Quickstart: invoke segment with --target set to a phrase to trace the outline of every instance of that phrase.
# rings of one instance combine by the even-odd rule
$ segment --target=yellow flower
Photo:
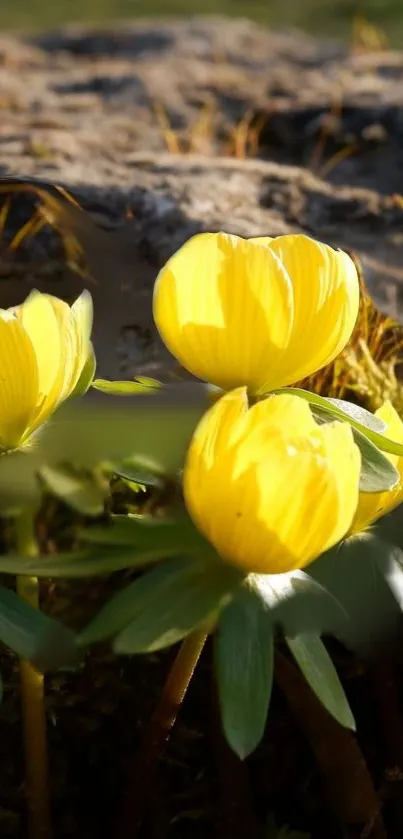
[[[153,310],[155,323],[166,346],[184,367],[195,376],[226,390],[245,385],[256,395],[291,384],[313,373],[333,360],[349,340],[358,314],[359,286],[356,268],[348,255],[303,235],[286,235],[271,239],[266,237],[247,240],[221,232],[200,234],[192,238],[167,262],[158,275],[154,289]]]
[[[353,520],[351,532],[356,533],[362,531],[378,519],[398,506],[403,500],[403,457],[384,452],[383,454],[388,458],[399,471],[401,480],[397,485],[390,490],[378,493],[360,493],[357,510]],[[375,416],[382,420],[386,424],[385,434],[395,442],[403,443],[403,423],[391,402],[387,401],[375,412]]]
[[[246,388],[240,388],[225,395],[204,415],[195,432],[189,448],[184,470],[184,497],[189,514],[200,531],[210,542],[223,559],[249,572],[280,573],[301,568],[342,539],[350,527],[357,504],[361,458],[349,424],[337,422],[317,426],[306,401],[289,394],[274,395],[248,408]]]
[[[75,389],[92,349],[90,338],[92,323],[92,301],[89,292],[83,292],[71,307],[56,297],[33,291],[22,305],[8,310],[0,310],[0,452],[18,448],[28,442],[31,436]]]

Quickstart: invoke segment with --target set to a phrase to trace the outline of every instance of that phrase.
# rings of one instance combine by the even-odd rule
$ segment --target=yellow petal
[[[375,416],[384,422],[386,428],[384,433],[392,440],[399,443],[403,442],[403,423],[399,415],[391,402],[388,400],[375,412]],[[398,455],[388,454],[390,460],[398,469],[403,478],[403,457],[399,457]]]
[[[255,244],[270,246],[270,245],[275,239],[275,237],[252,237],[247,240],[247,241],[251,243],[257,243]]]
[[[71,307],[71,311],[76,322],[77,331],[81,341],[85,345],[90,341],[93,323],[93,304],[91,294],[86,290],[83,291],[72,305]]]
[[[1,364],[0,387],[0,450],[5,451],[19,446],[26,430],[30,426],[32,415],[35,414],[38,398],[38,374],[35,351],[29,338],[18,319],[11,314],[3,311],[0,315],[0,354]]]
[[[243,384],[257,391],[268,380],[277,383],[276,368],[288,344],[293,320],[293,300],[290,279],[277,257],[265,244],[250,243],[238,237],[222,233],[214,234],[206,233],[193,237],[171,258],[159,274],[154,288],[153,309],[155,323],[167,347],[186,369],[198,377],[226,390]]]
[[[59,373],[61,349],[58,322],[48,297],[34,290],[16,311],[17,316],[33,345],[37,361],[39,380],[39,391],[46,396],[52,389]]]
[[[351,428],[341,423],[321,427],[307,438],[288,441],[283,437],[275,443],[269,457],[258,464],[256,485],[258,493],[258,522],[243,545],[237,546],[237,541],[233,541],[233,550],[237,552],[238,565],[249,570],[254,570],[264,573],[278,573],[304,567],[323,552],[341,540],[349,528],[357,505],[360,465],[360,455],[354,443]],[[251,536],[252,547],[248,549],[248,541]],[[267,481],[267,470],[273,479]]]
[[[270,423],[271,428],[281,431],[284,435],[289,436],[309,434],[312,430],[316,430],[317,426],[307,401],[290,394],[281,393],[264,399],[254,405],[252,410],[248,411],[245,416],[244,429],[244,437],[248,436],[249,440],[251,435],[259,430],[265,431],[266,424]]]
[[[74,376],[75,366],[77,362],[78,346],[74,318],[72,314],[72,308],[67,303],[60,299],[51,295],[46,295],[46,298],[54,313],[57,323],[61,350],[60,357],[60,367],[63,374],[61,382],[59,382],[59,389],[56,406],[66,398],[71,391],[71,381]]]
[[[93,321],[93,308],[91,294],[85,289],[76,300],[71,307],[63,301],[50,295],[47,297],[54,310],[58,323],[62,349],[62,363],[64,371],[64,378],[59,401],[66,399],[73,391],[79,379],[89,355],[92,351],[90,340]]]
[[[71,307],[71,312],[75,337],[76,347],[75,360],[72,373],[71,380],[69,384],[69,393],[72,392],[77,384],[90,353],[92,353],[91,336],[93,321],[93,304],[91,294],[85,289]]]
[[[299,234],[273,238],[261,237],[248,240],[222,233],[198,235],[187,242],[168,262],[158,276],[154,291],[153,311],[157,327],[167,347],[186,369],[195,375],[226,390],[245,384],[256,395],[293,383],[330,362],[348,341],[358,314],[359,294],[358,276],[353,262],[347,255]]]
[[[261,447],[267,438],[267,424],[270,423],[271,428],[289,435],[308,434],[317,427],[307,401],[289,394],[281,394],[265,399],[254,405],[252,410],[249,406],[246,388],[239,388],[227,393],[216,402],[213,410],[207,411],[198,426],[198,434],[193,437],[194,449],[203,448],[203,457],[208,468],[213,466],[218,455],[225,450],[238,445],[238,458],[241,442],[247,439],[248,460],[251,460],[255,451],[257,460],[261,455]],[[203,432],[206,425],[207,431]]]
[[[35,352],[38,375],[39,397],[36,416],[33,418],[31,432],[37,428],[49,418],[61,400],[65,378],[68,373],[69,359],[69,349],[66,337],[61,328],[62,321],[66,318],[69,307],[62,301],[34,290],[17,311],[17,315],[31,342]]]
[[[196,525],[223,558],[247,571],[278,573],[303,567],[325,550],[338,542],[348,532],[357,505],[360,467],[360,455],[349,426],[340,422],[317,427],[306,402],[294,396],[275,396],[245,411],[244,391],[238,391],[224,396],[204,417],[196,430],[188,452],[184,473],[184,495],[187,508]],[[280,424],[281,410],[284,418]]]
[[[237,468],[240,469],[244,457],[251,463],[254,459],[257,463],[261,460],[263,451],[268,439],[267,426],[270,425],[270,433],[277,431],[287,437],[309,435],[312,431],[316,431],[317,427],[308,403],[304,400],[289,394],[279,394],[265,399],[254,405],[253,409],[245,410],[242,422],[231,423],[231,429],[226,431],[227,447],[237,444]],[[227,426],[230,424],[227,417]],[[241,446],[241,442],[246,444]]]
[[[313,373],[332,361],[341,351],[349,340],[357,318],[359,303],[359,283],[355,265],[348,255],[303,235],[293,234],[278,237],[270,242],[269,249],[278,256],[291,278],[294,298],[294,320],[292,334],[282,361],[281,374],[283,385],[295,382]]]
[[[92,297],[87,291],[83,292],[71,307],[59,298],[34,291],[21,306],[16,309],[16,314],[30,337],[36,353],[41,397],[41,402],[33,424],[34,429],[45,421],[53,412],[73,391],[79,379],[89,354],[92,350],[90,340],[92,324]]]
[[[357,533],[367,528],[382,516],[396,508],[403,500],[403,458],[386,452],[384,454],[399,471],[401,480],[395,487],[388,491],[377,493],[360,493],[357,509],[350,532]],[[385,434],[395,442],[403,443],[403,423],[391,402],[386,401],[374,414],[386,424]]]
[[[246,388],[240,388],[230,392],[216,402],[211,409],[206,412],[200,421],[193,437],[193,454],[196,458],[200,458],[200,465],[207,470],[213,468],[217,458],[223,450],[231,445],[232,440],[236,441],[241,434],[243,429],[242,419],[246,416],[249,408]]]

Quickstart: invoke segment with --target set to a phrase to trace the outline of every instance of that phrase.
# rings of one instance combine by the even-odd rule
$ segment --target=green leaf
[[[344,629],[348,619],[344,608],[335,595],[328,590],[309,574],[301,571],[294,571],[286,573],[272,575],[250,574],[248,578],[249,584],[257,590],[259,596],[270,611],[272,621],[288,636],[295,636],[303,633],[312,632],[320,634],[327,633],[336,635]]]
[[[91,349],[84,367],[78,382],[71,396],[75,396],[84,395],[88,390],[93,382],[96,369],[96,361],[94,349],[91,344]]]
[[[326,397],[326,400],[340,410],[346,415],[358,423],[366,428],[381,434],[386,430],[386,424],[379,418],[364,408],[357,405],[357,404],[336,398]]]
[[[141,455],[137,455],[126,459],[123,463],[113,464],[110,465],[110,471],[115,475],[128,481],[132,481],[147,487],[152,487],[160,489],[164,486],[165,475],[159,464],[152,460]]]
[[[180,576],[169,591],[164,587],[154,586],[153,597],[131,622],[115,639],[113,646],[116,653],[121,654],[150,653],[170,646],[181,640],[198,627],[208,622],[211,618],[230,597],[233,589],[239,582],[238,575],[218,564],[200,563],[188,568],[186,573]],[[140,598],[144,596],[143,588]]]
[[[122,479],[129,484],[133,484],[144,487],[150,488],[161,489],[163,486],[163,480],[156,474],[144,468],[132,466],[122,466],[114,468],[114,474]]]
[[[104,511],[104,506],[108,491],[107,486],[101,482],[100,478],[88,472],[77,471],[73,467],[65,465],[56,467],[43,466],[39,473],[47,488],[51,493],[64,502],[72,509],[85,516],[100,516]]]
[[[294,638],[284,638],[294,658],[310,687],[327,711],[344,727],[355,730],[355,720],[336,670],[332,661],[321,639],[315,634],[302,634]]]
[[[27,603],[10,590],[0,587],[0,641],[12,650],[20,657],[29,660],[42,672],[61,667],[75,667],[81,660],[74,633],[62,624]]]
[[[100,545],[132,546],[136,550],[145,551],[153,550],[175,551],[181,554],[185,548],[187,555],[197,552],[207,553],[211,551],[209,544],[197,530],[190,518],[186,514],[180,515],[175,519],[169,519],[131,514],[127,515],[115,515],[111,517],[111,524],[107,526],[90,526],[79,531],[81,540],[90,543]]]
[[[375,532],[370,531],[350,537],[339,545],[325,553],[309,566],[309,574],[322,585],[341,605],[347,618],[334,633],[344,644],[357,653],[372,656],[376,647],[386,643],[401,631],[403,599],[403,561],[400,566],[400,559],[403,555],[398,548],[380,539]],[[401,602],[397,597],[399,587],[402,593]]]
[[[115,637],[114,650],[120,653],[144,652],[163,648],[178,641],[200,624],[226,599],[242,577],[237,572],[220,562],[208,562],[181,557],[162,563],[130,584],[110,600],[79,636],[79,643],[85,645]]]
[[[142,393],[150,393],[164,386],[156,380],[143,377],[139,377],[134,380],[113,381],[101,379],[97,379],[92,382],[92,387],[97,390],[107,394],[118,395],[134,395]]]
[[[40,556],[0,555],[0,573],[17,574],[23,574],[30,576],[53,578],[73,578],[77,579],[113,573],[117,571],[129,568],[134,569],[168,558],[178,553],[170,549],[159,548],[140,551],[132,547],[112,546],[108,547],[74,552]]]
[[[384,540],[402,549],[403,549],[403,504],[399,504],[394,510],[378,519],[371,528],[371,532],[375,534]]]
[[[287,824],[280,827],[277,826],[276,820],[273,814],[269,814],[267,821],[262,839],[312,839],[312,835],[301,831],[292,829]]]
[[[156,389],[164,386],[163,383],[156,379],[151,377],[141,376],[137,376],[135,380],[137,382],[147,387],[153,388]]]
[[[359,487],[361,492],[382,492],[393,488],[399,482],[400,478],[399,472],[387,457],[362,433],[357,429],[353,427],[353,432],[354,438],[361,452],[361,461],[360,482]],[[318,423],[325,423],[333,421],[334,417],[328,412],[314,405],[311,410]]]
[[[366,436],[370,441],[382,451],[401,456],[403,455],[403,443],[398,443],[390,439],[383,434],[373,429],[373,422],[370,428],[368,417],[364,417],[365,422],[359,420],[355,418],[356,411],[347,413],[334,404],[335,400],[330,400],[326,398],[302,389],[286,387],[280,390],[283,392],[294,394],[304,399],[321,410],[331,415],[333,419],[339,419],[346,422]]]
[[[274,649],[273,628],[269,610],[254,589],[242,587],[227,607],[222,611],[215,637],[215,666],[222,723],[225,736],[231,748],[243,760],[257,747],[264,733],[272,689]]]
[[[41,497],[36,475],[43,466],[57,466],[61,461],[70,462],[89,469],[104,461],[121,462],[138,453],[160,465],[161,472],[175,474],[182,466],[186,450],[194,430],[204,411],[211,405],[211,397],[207,387],[197,383],[187,382],[179,385],[165,386],[159,390],[133,396],[118,397],[104,394],[91,388],[83,398],[68,400],[55,414],[49,424],[42,428],[30,450],[0,455],[0,510],[34,505]]]
[[[393,595],[396,602],[403,614],[403,551],[396,546],[388,545],[382,543],[383,550],[379,552],[377,559],[383,577]]]
[[[363,434],[357,429],[353,429],[354,438],[361,452],[361,462],[360,481],[359,488],[361,492],[373,493],[386,491],[391,489],[399,482],[400,478],[398,470],[384,454]]]
[[[362,492],[374,493],[387,491],[395,487],[401,478],[397,469],[393,464],[379,449],[371,440],[354,427],[353,432],[354,439],[360,449],[361,457],[361,465],[359,489]],[[320,409],[314,408],[313,412],[316,417],[320,419],[321,413]],[[330,420],[330,414],[327,419]]]

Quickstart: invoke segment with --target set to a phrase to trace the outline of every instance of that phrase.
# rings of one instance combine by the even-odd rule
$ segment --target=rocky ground
[[[46,229],[12,255],[6,247],[11,235],[32,214],[31,196],[19,195],[13,200],[0,253],[0,306],[17,303],[32,285],[70,297],[85,283],[93,292],[96,309],[96,345],[100,375],[113,376],[174,369],[153,332],[149,304],[153,279],[166,258],[196,231],[223,229],[246,236],[302,231],[335,245],[355,250],[362,259],[367,283],[378,303],[394,315],[403,316],[403,52],[353,55],[346,46],[313,40],[298,33],[276,34],[245,21],[190,20],[133,24],[102,31],[76,27],[33,38],[3,35],[0,40],[0,175],[35,178],[68,187],[92,215],[75,214],[72,223],[83,246],[95,284],[66,272],[59,242]],[[48,695],[56,839],[109,838],[119,802],[124,772],[164,677],[167,660],[122,661],[104,655],[93,658],[84,672],[54,680]],[[148,839],[205,837],[214,829],[220,839],[260,838],[245,802],[249,795],[244,773],[223,748],[216,723],[210,731],[210,695],[206,659],[178,728],[159,783]],[[279,824],[289,821],[318,839],[359,835],[331,823],[311,754],[275,692],[268,737],[248,766],[261,823],[274,807]],[[0,725],[0,835],[23,839],[19,704],[16,672],[10,661],[5,667],[5,699]],[[366,707],[360,721],[369,760],[380,785],[384,766],[376,756],[376,715],[364,685]],[[354,700],[358,674],[355,664],[345,663],[343,674]],[[223,802],[227,820],[224,828],[217,802]],[[275,839],[277,832],[268,828],[262,839]],[[95,597],[92,585],[78,596]],[[401,836],[401,819],[393,837]]]
[[[103,31],[75,27],[31,38],[2,35],[0,42],[0,175],[28,176],[67,186],[96,216],[97,222],[114,229],[111,234],[91,235],[90,262],[99,287],[93,289],[98,315],[98,345],[103,375],[154,370],[160,364],[160,350],[150,324],[149,291],[159,266],[192,232],[222,228],[246,236],[301,230],[338,246],[355,249],[362,258],[369,286],[379,304],[397,316],[403,309],[403,172],[403,53],[351,54],[350,48],[333,42],[320,42],[295,32],[275,34],[245,20],[195,20],[130,24]],[[3,278],[1,305],[8,305],[25,292],[27,283],[40,285],[49,280],[49,242],[45,235],[28,248],[28,254],[43,255],[48,265],[40,274],[33,263],[23,271],[3,252],[0,272]],[[23,200],[18,200],[18,213],[27,213]],[[120,226],[128,210],[131,217],[121,230]],[[25,282],[15,285],[15,274]]]

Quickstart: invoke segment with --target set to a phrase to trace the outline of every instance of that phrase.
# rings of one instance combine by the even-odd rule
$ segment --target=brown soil
[[[96,346],[101,376],[170,373],[176,368],[157,340],[150,318],[150,291],[158,268],[183,241],[197,231],[223,229],[246,236],[302,231],[338,246],[356,250],[363,261],[367,283],[379,305],[398,316],[403,311],[403,193],[402,163],[403,53],[351,56],[343,45],[315,41],[297,33],[274,34],[245,21],[193,20],[137,24],[100,32],[75,28],[34,38],[0,38],[0,175],[34,178],[67,186],[92,214],[96,226],[80,221],[79,233],[96,285],[90,284],[96,307]],[[272,839],[264,825],[272,812],[280,826],[286,822],[318,839],[341,839],[376,835],[333,818],[312,753],[276,687],[265,742],[243,766],[222,745],[212,697],[210,653],[207,649],[163,761],[145,834],[148,839],[203,839],[210,834],[225,839]],[[146,720],[158,696],[171,655],[117,660],[104,650],[93,654],[81,672],[49,678],[48,705],[55,839],[102,839],[111,836],[127,771]],[[396,724],[389,741],[384,729],[390,706],[378,697],[377,676],[336,648],[336,659],[359,723],[359,739],[376,787],[381,789],[389,838],[400,839],[403,832],[400,774],[403,760]],[[13,255],[5,247],[11,235],[33,210],[31,196],[14,197],[0,256],[0,305],[17,303],[32,285],[70,298],[86,281],[66,271],[60,244],[47,229]],[[4,656],[5,695],[0,716],[0,836],[25,839],[17,669],[12,659]],[[54,612],[66,609],[70,621],[108,595],[113,580],[104,587],[90,583],[44,592],[44,607]],[[255,157],[244,160],[232,156],[243,153],[242,120],[250,122],[249,145]],[[326,167],[332,156],[351,145],[353,153]],[[166,146],[187,152],[171,155]]]

